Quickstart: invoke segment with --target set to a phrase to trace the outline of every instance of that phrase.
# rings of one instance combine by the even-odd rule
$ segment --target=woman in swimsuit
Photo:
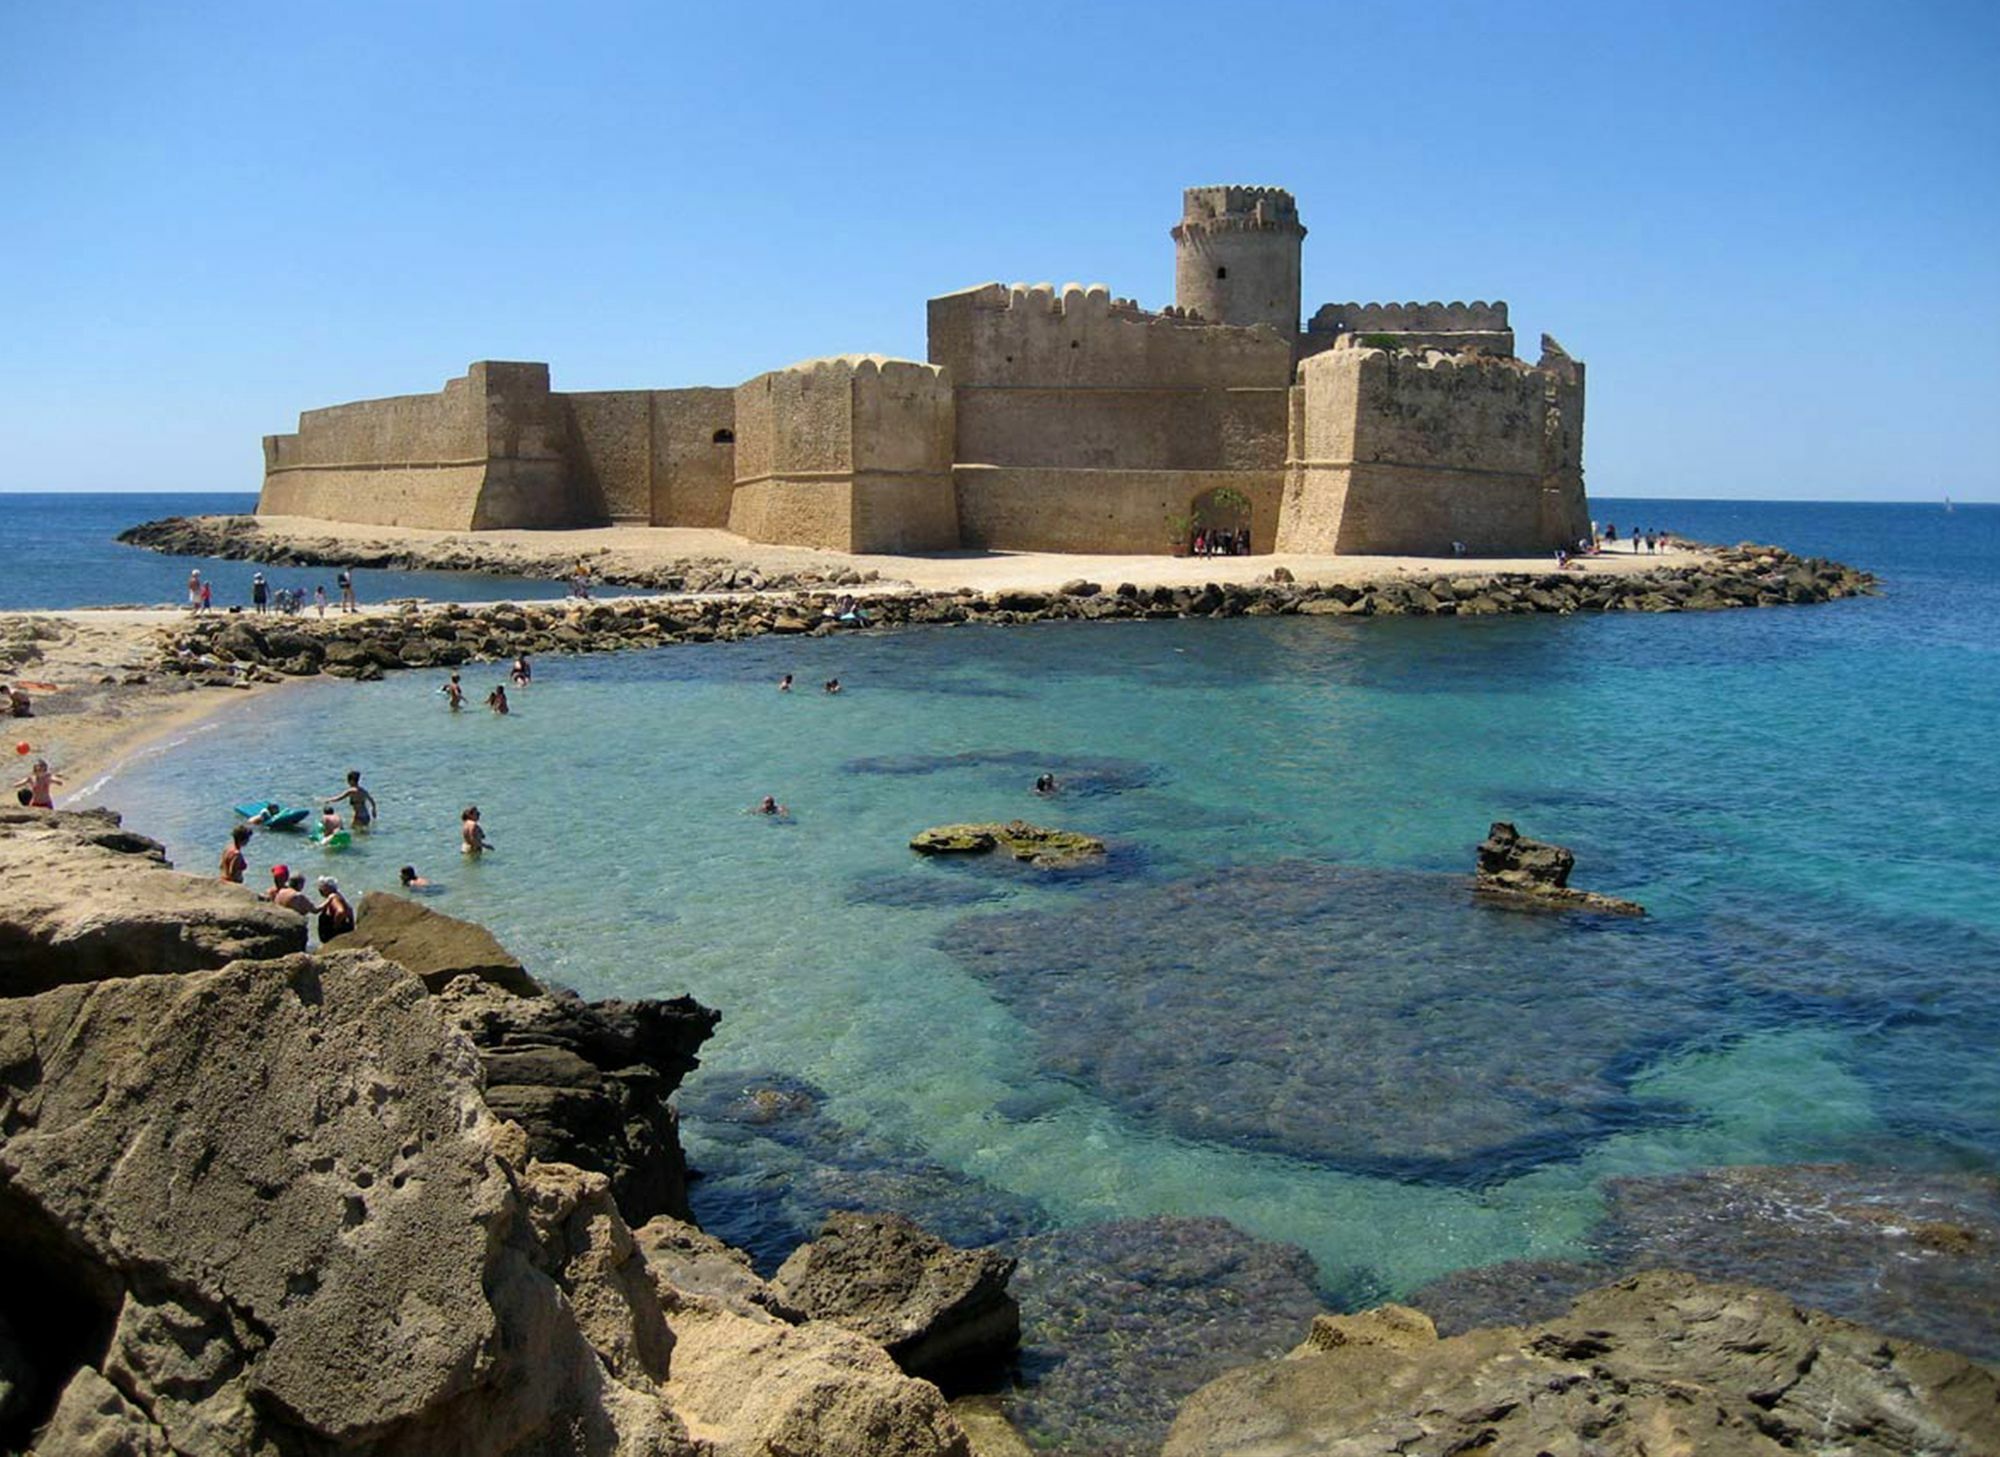
[[[247,869],[247,859],[242,850],[250,841],[254,833],[248,825],[239,825],[232,831],[230,843],[221,854],[219,865],[219,874],[221,879],[227,882],[239,884],[243,883]]]
[[[353,908],[341,892],[336,881],[329,877],[320,877],[315,886],[323,898],[318,913],[318,936],[322,947],[330,940],[354,929],[355,919]]]
[[[487,838],[480,820],[480,811],[475,804],[463,810],[461,822],[462,854],[477,857],[493,847]]]
[[[353,826],[358,830],[367,828],[378,815],[377,806],[372,796],[360,783],[360,770],[349,770],[346,777],[348,787],[323,801],[323,806],[331,806],[343,800],[347,801]]]

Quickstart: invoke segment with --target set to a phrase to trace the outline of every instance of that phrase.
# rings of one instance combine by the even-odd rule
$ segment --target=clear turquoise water
[[[433,673],[288,689],[125,768],[99,793],[193,868],[213,861],[239,798],[331,793],[358,766],[384,807],[376,832],[338,856],[262,835],[250,855],[337,874],[350,892],[389,886],[405,861],[443,882],[438,907],[488,923],[537,973],[595,996],[691,993],[725,1015],[683,1102],[700,1109],[773,1072],[811,1081],[840,1136],[921,1159],[995,1202],[1056,1224],[1147,1212],[1212,1213],[1311,1250],[1331,1286],[1393,1293],[1463,1265],[1574,1253],[1596,1217],[1606,1176],[1730,1163],[1844,1160],[1909,1167],[2000,1167],[2000,824],[1991,763],[2000,692],[2000,509],[1733,505],[1616,503],[1697,537],[1778,539],[1883,572],[1887,596],[1825,607],[1670,616],[1357,622],[1299,618],[946,630],[667,649],[655,654],[543,661],[512,718],[444,712]],[[1645,923],[1534,919],[1470,907],[1448,883],[1495,818],[1576,849],[1579,883],[1646,902]],[[1020,815],[1104,834],[1115,851],[1101,874],[1052,877],[918,861],[904,842],[927,824]],[[688,1119],[705,1221],[753,1242],[772,1237],[758,1202],[783,1197],[728,1137]],[[458,809],[476,800],[499,850],[482,864],[455,854]],[[839,674],[845,694],[773,691],[787,670],[804,686]],[[767,791],[793,808],[780,824],[744,812]],[[1052,805],[1029,792],[1042,765],[1069,786]]]

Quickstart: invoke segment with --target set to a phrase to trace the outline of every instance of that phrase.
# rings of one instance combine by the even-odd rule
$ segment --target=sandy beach
[[[1301,583],[1363,586],[1401,578],[1547,572],[1554,564],[1547,558],[1438,558],[1277,555],[1199,557],[960,552],[919,556],[859,555],[757,544],[720,530],[618,526],[571,532],[500,531],[469,534],[276,517],[255,519],[255,531],[274,551],[337,539],[348,546],[409,550],[443,567],[476,556],[485,569],[550,577],[585,560],[601,578],[648,572],[686,561],[720,562],[768,576],[876,574],[855,592],[1052,590],[1075,579],[1142,587],[1267,582],[1282,567]],[[64,781],[58,802],[78,797],[118,763],[278,685],[244,681],[225,687],[149,673],[163,633],[186,623],[185,609],[116,609],[0,613],[0,640],[36,631],[31,656],[12,671],[17,680],[56,688],[31,688],[36,716],[18,722],[14,743],[29,743],[32,756],[46,757]],[[1578,561],[1572,569],[1587,575],[1625,574],[1698,562],[1704,553],[1694,547],[1643,555],[1622,542],[1606,553]],[[364,614],[393,610],[378,602],[363,602]],[[368,596],[369,572],[357,572],[358,590]]]

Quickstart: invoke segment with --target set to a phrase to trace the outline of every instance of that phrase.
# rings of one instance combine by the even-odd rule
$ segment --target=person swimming
[[[433,882],[419,874],[413,865],[403,865],[399,872],[399,883],[402,889],[413,894],[425,894],[437,888]]]
[[[838,677],[827,679],[823,685],[823,692],[828,695],[837,695],[843,690]]]
[[[1053,774],[1044,773],[1035,780],[1034,790],[1038,795],[1050,795],[1058,792],[1058,784]]]
[[[790,692],[793,686],[794,678],[793,674],[787,672],[781,678],[778,684],[778,691],[783,692]]]
[[[476,857],[495,847],[486,836],[481,820],[481,813],[477,805],[470,805],[461,814],[461,853]]]
[[[790,812],[788,808],[778,803],[773,796],[766,794],[755,808],[753,813],[765,816],[789,816]]]
[[[495,714],[503,716],[510,714],[510,709],[504,685],[496,685],[486,699],[486,704]]]

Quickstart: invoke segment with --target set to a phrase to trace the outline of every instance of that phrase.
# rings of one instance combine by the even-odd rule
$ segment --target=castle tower
[[[1270,324],[1288,341],[1297,339],[1301,309],[1301,244],[1307,230],[1300,224],[1293,196],[1280,188],[1215,186],[1185,189],[1183,221],[1171,231],[1176,244],[1176,304],[1199,313],[1206,322],[1242,325]]]

